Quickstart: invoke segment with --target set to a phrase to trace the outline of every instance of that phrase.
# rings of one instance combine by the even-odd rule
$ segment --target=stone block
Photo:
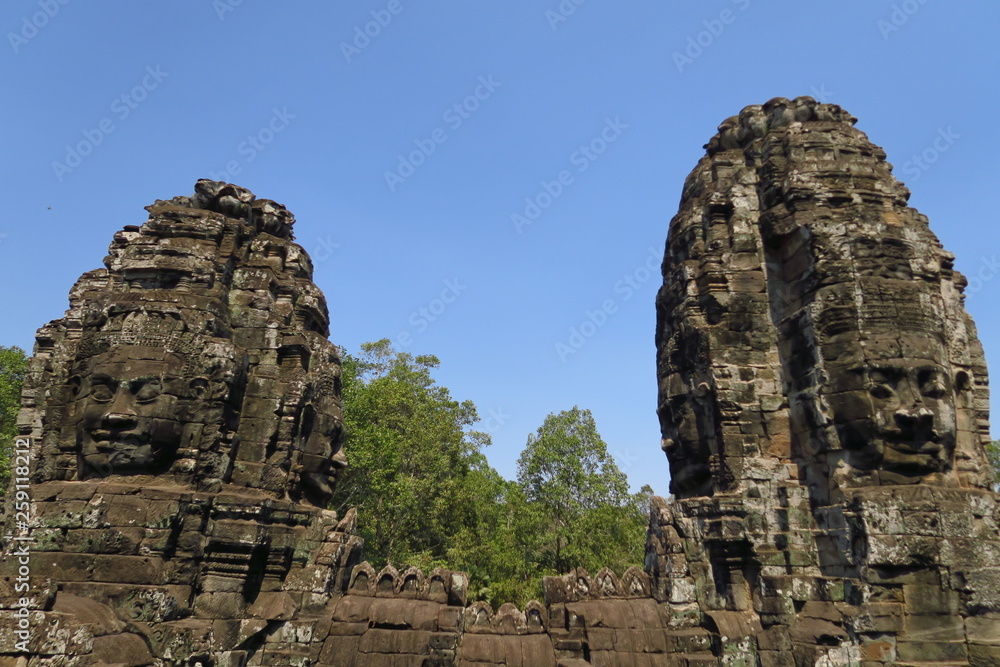
[[[615,630],[608,628],[590,628],[587,632],[587,643],[591,650],[596,651],[613,651],[616,645],[615,638]]]
[[[352,623],[359,622],[368,624],[370,620],[370,609],[375,598],[349,595],[341,598],[335,604],[332,618],[335,623],[339,622]]]
[[[319,657],[320,665],[332,667],[365,667],[365,661],[366,656],[360,655],[359,648],[361,636],[330,636],[325,641]]]
[[[106,555],[92,555],[93,580],[112,583],[151,584],[167,583],[164,575],[165,563],[161,558],[142,556],[128,556]]]
[[[957,615],[952,616],[940,615],[907,615],[905,619],[905,631],[903,635],[908,641],[916,640],[923,641],[964,641],[966,636],[962,617]]]
[[[464,634],[458,648],[456,654],[460,661],[496,663],[505,655],[504,646],[499,635],[475,634]]]
[[[394,655],[406,654],[417,655],[428,655],[430,651],[430,633],[425,631],[386,629],[373,628],[360,637],[359,651],[363,653],[378,653]]]
[[[81,500],[71,500],[63,502],[35,502],[35,509],[38,525],[47,528],[79,528],[83,526],[83,516],[90,508],[89,502]]]
[[[260,593],[248,610],[249,614],[254,617],[269,621],[282,621],[294,619],[299,606],[291,595],[286,592],[271,592],[269,593]]]
[[[113,526],[145,526],[147,519],[147,509],[150,501],[140,497],[129,495],[117,495],[111,497],[104,513],[104,520]]]
[[[965,644],[961,642],[925,642],[921,641],[915,642],[899,640],[897,644],[897,657],[900,662],[961,663],[968,660],[968,650]]]
[[[959,614],[960,601],[958,592],[946,590],[940,586],[914,584],[903,586],[904,596],[906,603],[907,612],[913,614],[922,614],[955,615]]]
[[[441,606],[437,603],[413,600],[403,600],[387,598],[376,598],[371,604],[369,611],[371,622],[377,627],[384,627],[407,628],[415,630],[434,631],[438,630],[437,624],[438,612]]]
[[[971,610],[978,614],[986,612],[1000,612],[1000,567],[987,567],[963,573],[966,586],[970,589],[967,603]]]
[[[72,554],[53,552],[43,552],[32,555],[31,567],[33,571],[43,572],[54,581],[66,582],[89,581],[93,579],[93,557],[85,554]]]
[[[790,651],[760,651],[758,655],[760,662],[760,667],[796,667],[794,658]]]
[[[438,617],[437,621],[438,629],[443,630],[456,630],[460,627],[462,619],[462,608],[451,606],[442,606],[438,610]]]
[[[791,649],[791,640],[789,628],[783,625],[777,625],[763,629],[757,636],[758,647],[762,650],[775,652],[788,651]]]
[[[62,551],[73,553],[135,555],[139,553],[141,543],[146,534],[146,529],[139,527],[125,528],[113,527],[95,529],[81,529],[69,531],[63,540]]]
[[[201,593],[195,599],[193,607],[196,617],[206,619],[236,619],[245,617],[247,613],[247,603],[242,593],[220,592],[218,593]]]
[[[1000,664],[1000,646],[990,645],[970,645],[968,649],[968,664],[972,667],[994,667]]]
[[[135,634],[128,633],[122,634],[108,635],[94,638],[93,657],[102,664],[112,665],[119,665],[123,667],[141,667],[152,663],[153,658],[146,644],[141,637]]]
[[[970,617],[965,619],[966,631],[966,635],[971,643],[995,646],[1000,646],[1000,614],[990,614],[988,615]]]
[[[692,628],[679,630],[669,631],[667,635],[668,641],[668,652],[684,654],[692,654],[711,650],[713,642],[712,637],[707,631],[702,628]]]
[[[863,635],[861,638],[861,660],[892,664],[896,659],[896,637],[892,634],[878,634],[874,635]]]

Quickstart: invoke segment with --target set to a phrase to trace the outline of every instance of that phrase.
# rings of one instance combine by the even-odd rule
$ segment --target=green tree
[[[366,541],[366,555],[374,564],[415,565],[426,568],[445,564],[456,535],[476,524],[480,510],[476,495],[496,481],[480,450],[490,442],[488,435],[470,429],[479,419],[473,402],[452,400],[448,389],[436,384],[430,373],[440,362],[432,355],[415,356],[393,350],[388,339],[362,345],[360,356],[343,356],[343,395],[347,440],[344,447],[350,464],[337,485],[332,505],[341,511],[357,506],[359,531]]]
[[[519,484],[505,479],[487,464],[484,456],[481,463],[475,466],[467,482],[469,510],[466,520],[452,539],[448,554],[449,567],[468,572],[470,576],[470,598],[477,600],[486,600],[496,607],[505,602],[513,602],[521,606],[531,599],[542,599],[541,574],[536,566],[534,555],[539,532],[544,528],[535,507],[528,502]]]
[[[1000,492],[1000,440],[992,440],[986,447],[986,451],[992,472],[992,488],[996,491]]]
[[[399,568],[414,564],[425,571],[438,565],[470,573],[470,598],[523,605],[532,598],[541,599],[543,575],[562,574],[578,565],[594,572],[606,565],[618,571],[642,561],[649,491],[630,496],[626,479],[607,452],[589,411],[573,410],[548,417],[521,457],[518,481],[506,480],[489,465],[482,449],[490,443],[490,436],[472,429],[478,419],[474,404],[454,400],[447,389],[436,384],[431,372],[439,366],[438,358],[397,352],[386,339],[362,345],[359,355],[342,354],[344,415],[348,433],[345,449],[349,464],[336,486],[332,507],[342,512],[357,507],[359,532],[366,542],[365,555],[377,568],[389,562]]]
[[[564,573],[576,567],[582,567],[594,572],[604,565],[621,572],[626,566],[642,563],[650,490],[645,486],[640,494],[630,495],[626,475],[618,468],[598,432],[591,412],[574,406],[571,410],[549,415],[536,433],[529,436],[528,442],[518,461],[518,481],[528,502],[535,507],[530,514],[540,517],[544,525],[536,558],[540,569],[552,574]]]
[[[10,470],[10,458],[16,434],[16,419],[20,404],[21,391],[24,377],[27,370],[27,356],[20,347],[0,347],[0,496],[6,491]]]

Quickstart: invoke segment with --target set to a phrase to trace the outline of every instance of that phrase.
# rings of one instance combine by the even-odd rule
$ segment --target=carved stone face
[[[79,479],[114,475],[159,474],[168,468],[181,441],[182,425],[177,419],[179,403],[192,392],[199,396],[205,380],[186,381],[180,377],[183,363],[178,357],[150,348],[119,348],[91,358],[85,371],[74,375],[70,383],[75,396],[70,415],[79,454]]]
[[[325,507],[333,494],[333,487],[340,471],[347,466],[347,460],[341,448],[344,433],[341,421],[326,411],[317,410],[310,404],[305,410],[303,417],[302,431],[301,480],[303,494],[309,502],[319,507]]]
[[[662,410],[663,428],[661,446],[667,455],[670,463],[671,477],[670,488],[672,493],[682,497],[711,494],[712,472],[710,462],[713,456],[710,441],[715,440],[711,408],[705,396],[695,396],[686,393],[670,398]],[[702,388],[703,394],[708,390]]]
[[[964,391],[968,385],[967,374],[950,372],[944,345],[934,337],[911,334],[868,341],[861,352],[826,365],[829,380],[823,390],[842,446],[850,452],[850,462],[856,469],[879,470],[881,483],[897,484],[918,482],[930,474],[947,472],[952,466],[957,436],[956,391]]]

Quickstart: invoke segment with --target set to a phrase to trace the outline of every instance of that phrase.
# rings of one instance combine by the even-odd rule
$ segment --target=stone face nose
[[[337,451],[332,460],[334,468],[338,468],[339,469],[348,467],[348,461],[347,457],[342,449]]]
[[[115,429],[122,429],[131,427],[136,425],[137,421],[137,417],[132,413],[127,413],[119,411],[110,411],[102,417],[102,425],[108,428]]]
[[[905,436],[913,436],[919,433],[933,428],[934,422],[934,415],[932,410],[918,404],[911,407],[901,408],[895,412],[894,417],[897,426]]]

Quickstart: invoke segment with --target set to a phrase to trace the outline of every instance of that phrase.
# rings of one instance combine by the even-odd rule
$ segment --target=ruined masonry
[[[662,442],[670,467],[671,500],[653,499],[644,568],[546,578],[544,601],[495,609],[468,600],[463,572],[375,569],[361,561],[353,511],[342,517],[324,508],[344,464],[339,358],[328,336],[328,312],[307,255],[292,239],[293,216],[283,207],[230,184],[199,180],[194,195],[153,203],[147,223],[117,232],[103,269],[85,274],[72,289],[67,316],[40,328],[18,424],[32,458],[27,485],[34,508],[27,526],[17,521],[16,478],[6,497],[0,588],[0,667],[185,665],[190,667],[443,665],[820,667],[901,665],[1000,666],[1000,497],[989,489],[987,374],[982,350],[962,300],[965,283],[884,158],[842,109],[807,98],[777,98],[724,121],[684,187],[679,211],[670,225],[657,308],[656,355]],[[30,538],[31,594],[19,587],[18,556]]]

